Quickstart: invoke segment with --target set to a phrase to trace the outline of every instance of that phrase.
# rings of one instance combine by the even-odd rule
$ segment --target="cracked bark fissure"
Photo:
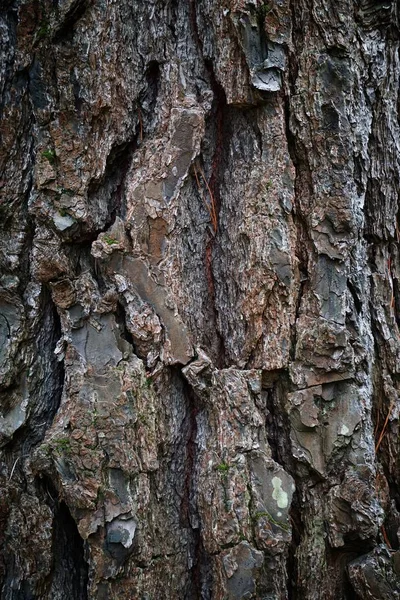
[[[397,2],[364,0],[5,0],[0,11],[0,228],[0,598],[7,600],[258,599],[263,600],[400,599],[398,427],[400,382],[400,220],[399,27]]]

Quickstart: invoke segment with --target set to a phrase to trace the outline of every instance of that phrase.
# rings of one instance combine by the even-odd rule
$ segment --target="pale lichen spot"
[[[339,435],[347,435],[349,432],[350,431],[348,427],[344,424],[342,424],[342,426],[339,433],[341,434]]]
[[[279,508],[286,508],[288,505],[288,495],[282,488],[282,480],[278,477],[273,477],[272,480],[273,491],[272,496],[275,501],[276,501]]]

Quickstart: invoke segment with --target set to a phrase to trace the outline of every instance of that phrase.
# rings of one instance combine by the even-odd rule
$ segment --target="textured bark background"
[[[305,599],[400,599],[398,424],[400,383],[400,226],[399,27],[396,0],[2,0],[0,27],[1,192],[0,281],[0,482],[1,598],[5,600]]]

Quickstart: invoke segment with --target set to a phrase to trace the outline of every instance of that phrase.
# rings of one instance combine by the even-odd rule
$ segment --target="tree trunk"
[[[3,0],[1,19],[1,142],[0,419],[0,569],[3,600],[202,600],[400,599],[398,426],[400,383],[400,225],[399,26],[396,0],[33,0]]]

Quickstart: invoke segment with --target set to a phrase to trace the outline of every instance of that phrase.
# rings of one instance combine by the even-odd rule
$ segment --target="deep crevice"
[[[35,397],[36,401],[31,403],[31,409],[25,424],[18,429],[10,441],[3,449],[5,456],[9,454],[17,454],[23,458],[29,455],[32,449],[42,441],[55,416],[61,401],[64,379],[64,362],[58,362],[54,351],[57,343],[61,336],[61,323],[55,306],[50,297],[50,292],[44,288],[41,301],[43,311],[41,320],[38,324],[36,331],[33,335],[38,349],[35,355],[41,358],[41,364],[39,368],[43,371],[43,375],[34,387],[30,387],[27,381],[27,395]]]
[[[123,339],[131,345],[135,354],[135,344],[131,333],[127,327],[126,322],[126,315],[124,306],[121,301],[119,301],[117,307],[115,314],[115,319],[118,326],[120,335],[122,339]]]
[[[350,280],[347,280],[347,286],[350,293],[353,299],[354,305],[356,310],[358,314],[360,314],[362,310],[362,303],[359,298],[359,296],[355,287],[351,282]]]
[[[75,0],[70,6],[61,23],[55,31],[52,40],[56,44],[68,39],[68,41],[72,41],[74,33],[74,26],[83,16],[90,5],[91,0]]]
[[[293,495],[292,502],[289,512],[289,516],[291,521],[292,531],[292,539],[288,549],[287,568],[288,577],[287,584],[288,600],[301,600],[298,593],[298,586],[297,582],[298,578],[298,565],[296,553],[304,533],[304,525],[301,516],[301,502],[299,498],[299,491],[296,489]]]
[[[376,451],[376,459],[382,469],[382,475],[386,480],[389,490],[389,495],[391,506],[386,514],[381,532],[382,536],[381,541],[386,543],[388,539],[393,550],[399,548],[398,532],[400,525],[400,497],[398,484],[397,465],[393,463],[393,444],[396,445],[396,453],[398,449],[398,438],[390,430],[390,419],[385,430],[385,421],[391,409],[391,402],[386,393],[382,374],[385,370],[385,343],[379,329],[373,303],[371,300],[371,326],[374,342],[374,355],[372,363],[372,384],[373,388],[371,417],[376,445],[383,431],[384,434],[379,447]],[[373,256],[369,256],[369,264],[372,269]],[[379,486],[377,478],[377,488]]]
[[[203,60],[213,94],[213,101],[211,109],[206,119],[205,130],[202,148],[202,155],[205,165],[205,177],[208,173],[208,185],[216,217],[215,229],[209,236],[205,249],[205,268],[210,298],[210,304],[213,308],[213,316],[215,324],[215,332],[217,337],[218,349],[213,358],[218,368],[224,368],[226,364],[226,350],[223,336],[217,326],[217,312],[215,300],[215,277],[213,267],[213,259],[217,244],[219,215],[221,207],[220,184],[221,169],[223,161],[223,155],[226,144],[225,135],[227,110],[227,102],[224,89],[218,81],[214,71],[213,62],[204,56],[203,44],[199,34],[197,23],[196,5],[194,0],[190,0],[189,11],[193,37],[196,45]],[[209,145],[205,147],[204,140],[207,140]]]
[[[302,301],[309,285],[308,265],[311,248],[306,209],[301,205],[300,200],[305,198],[309,204],[312,197],[311,173],[307,156],[307,152],[291,128],[292,109],[291,104],[291,96],[296,95],[296,81],[298,76],[299,66],[297,57],[302,51],[304,43],[304,33],[301,15],[297,14],[298,8],[294,0],[290,0],[290,7],[294,29],[292,34],[294,49],[288,53],[288,69],[286,89],[282,95],[284,111],[286,140],[289,154],[295,170],[293,218],[296,229],[296,243],[295,254],[298,260],[299,284],[296,300],[296,311],[290,350],[291,360],[296,361],[297,329],[297,324],[302,306]],[[292,527],[292,537],[288,552],[287,565],[287,591],[289,600],[301,600],[302,596],[301,586],[299,580],[299,564],[297,552],[305,532],[305,526],[303,522],[303,512],[304,508],[301,500],[302,478],[297,471],[295,461],[291,450],[289,417],[285,409],[284,394],[290,390],[290,381],[288,375],[286,381],[281,384],[281,391],[275,386],[267,401],[267,405],[272,423],[270,427],[271,442],[277,441],[276,459],[293,477],[295,484],[295,489],[289,513]]]
[[[13,84],[13,70],[15,57],[15,53],[13,51],[17,46],[18,9],[14,0],[3,0],[2,11],[2,19],[4,24],[6,25],[9,36],[8,41],[6,35],[3,35],[2,62],[2,81],[6,83],[0,95],[0,120],[2,119],[7,97],[9,97],[9,92]],[[9,48],[7,48],[7,42],[9,42]],[[8,62],[5,61],[9,58]]]
[[[292,454],[290,438],[290,425],[284,402],[285,395],[290,388],[290,381],[287,371],[283,369],[274,371],[262,371],[262,388],[265,395],[266,416],[265,429],[273,460],[282,466],[284,470],[292,476],[295,483],[295,488],[289,513],[292,529],[292,538],[288,549],[287,566],[288,577],[287,582],[288,600],[300,600],[301,596],[298,593],[297,577],[298,566],[296,553],[304,532],[304,527],[302,519],[302,505],[299,497],[301,480],[296,470],[295,460]]]
[[[67,598],[70,600],[86,600],[88,597],[87,591],[88,577],[88,565],[85,559],[84,543],[78,532],[77,526],[66,504],[62,500],[58,505],[54,515],[53,526],[53,553],[54,559],[51,585],[49,598]]]
[[[116,216],[123,218],[126,216],[126,208],[124,194],[124,187],[125,179],[135,151],[138,147],[138,139],[140,135],[140,123],[137,124],[137,132],[129,139],[113,146],[108,156],[103,174],[99,180],[92,180],[89,186],[88,193],[88,203],[95,208],[97,203],[101,203],[107,207],[108,216],[105,224],[101,230],[103,231],[109,228],[115,220]]]
[[[161,71],[159,62],[154,60],[153,60],[148,63],[144,74],[145,84],[144,88],[140,93],[138,98],[139,138],[142,143],[144,136],[152,130],[156,114],[156,106],[159,92]]]
[[[184,492],[181,505],[181,521],[183,526],[191,528],[193,536],[193,564],[190,570],[190,586],[184,600],[211,600],[212,580],[210,558],[204,548],[199,524],[200,520],[197,513],[197,507],[196,496],[198,488],[195,478],[195,469],[197,454],[197,414],[203,409],[201,401],[185,378],[178,372],[182,381],[183,391],[188,403],[188,413],[185,421],[186,437],[185,479]]]
[[[290,448],[289,433],[289,426],[286,421],[287,417],[281,399],[282,394],[288,389],[290,385],[288,375],[285,369],[271,371],[263,371],[262,376],[262,380],[263,394],[265,394],[266,411],[266,420],[265,425],[267,438],[271,451],[273,460],[282,466],[287,472],[291,473],[294,469],[292,456]]]
[[[302,212],[298,198],[304,195],[303,188],[307,190],[307,195],[311,197],[311,175],[308,164],[305,158],[305,150],[299,150],[295,136],[290,129],[290,99],[286,94],[283,99],[284,105],[285,123],[285,127],[288,150],[295,169],[294,199],[293,218],[297,233],[295,254],[298,260],[299,280],[299,288],[296,300],[296,308],[291,347],[290,351],[292,360],[295,360],[295,356],[297,340],[297,332],[296,323],[300,316],[301,304],[309,280],[308,265],[308,258],[310,242],[306,220]],[[297,70],[297,62],[292,60],[290,62],[291,69]],[[291,84],[294,88],[294,75],[291,75],[292,82]]]
[[[393,296],[392,301],[393,307],[392,305],[395,320],[398,327],[399,329],[400,327],[400,285],[399,280],[396,276],[392,278],[393,286]]]

